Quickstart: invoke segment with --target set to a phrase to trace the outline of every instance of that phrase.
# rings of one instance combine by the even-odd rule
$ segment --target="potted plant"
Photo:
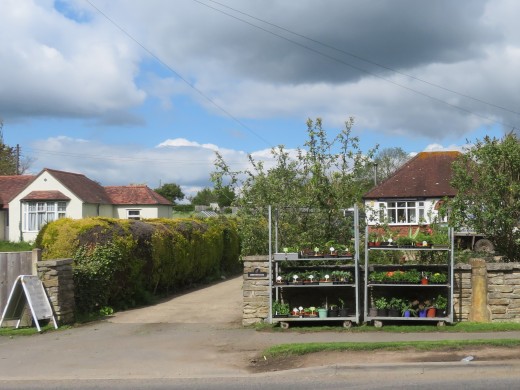
[[[368,236],[368,245],[369,247],[380,246],[379,236],[377,232],[370,232]]]
[[[325,307],[321,307],[319,308],[318,309],[318,314],[319,318],[327,318],[327,309]]]
[[[398,237],[396,241],[398,246],[401,247],[406,248],[413,247],[415,243],[415,241],[413,238],[409,237]]]
[[[338,317],[339,311],[339,309],[337,305],[335,304],[331,304],[329,307],[327,315],[329,316],[327,317]]]
[[[347,317],[348,315],[348,308],[345,307],[345,302],[342,298],[338,298],[339,306],[339,314],[338,312],[339,317]]]
[[[414,307],[412,302],[404,300],[402,301],[401,312],[403,317],[408,317],[417,316],[417,312],[415,307]]]
[[[290,307],[288,303],[284,303],[280,301],[274,301],[272,304],[272,313],[274,317],[287,317],[290,313]]]
[[[377,310],[377,316],[387,316],[388,314],[388,302],[386,298],[384,297],[378,297],[374,302],[374,304]]]
[[[429,282],[433,284],[443,284],[447,283],[447,275],[445,274],[440,273],[436,272],[437,273],[432,273],[429,278]]]
[[[444,295],[439,294],[436,299],[435,302],[435,306],[437,310],[437,315],[438,317],[442,317],[446,316],[446,312],[447,308],[448,300]]]
[[[399,317],[401,316],[401,312],[403,301],[402,299],[394,297],[392,297],[388,303],[388,316],[391,317]]]

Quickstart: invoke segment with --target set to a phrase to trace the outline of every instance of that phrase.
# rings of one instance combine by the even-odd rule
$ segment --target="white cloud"
[[[199,144],[198,142],[190,141],[184,138],[178,138],[176,139],[170,139],[163,142],[158,145],[159,148],[166,147],[194,147],[208,149],[214,151],[218,151],[219,149],[217,145],[211,144]]]

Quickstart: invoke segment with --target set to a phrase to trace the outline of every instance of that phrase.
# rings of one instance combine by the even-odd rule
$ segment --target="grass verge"
[[[431,351],[461,350],[470,347],[480,347],[485,346],[489,347],[512,348],[520,346],[520,340],[516,339],[499,339],[491,340],[477,339],[475,340],[450,340],[428,341],[384,342],[342,342],[320,343],[305,343],[283,344],[273,346],[264,350],[262,354],[267,357],[274,358],[279,358],[328,351],[369,351],[384,350],[391,351],[408,350]]]
[[[38,332],[37,327],[21,327],[17,329],[12,327],[5,327],[0,328],[0,337],[28,336],[35,335],[35,334],[44,333],[52,331],[58,331],[54,327],[54,325],[50,323],[41,327],[41,332]],[[71,326],[62,326],[57,329],[60,330],[67,329]]]
[[[275,332],[296,332],[300,333],[315,332],[378,332],[401,333],[439,332],[460,332],[464,333],[520,331],[520,323],[512,322],[482,323],[466,322],[461,322],[447,325],[440,327],[433,323],[419,325],[399,324],[384,325],[381,329],[370,325],[365,325],[355,326],[349,329],[342,328],[341,326],[306,326],[296,323],[291,323],[290,329],[282,329],[276,324],[268,324],[264,323],[256,325],[256,331]]]
[[[29,243],[25,242],[16,242],[0,241],[0,252],[15,252],[30,251],[33,249],[33,245]]]

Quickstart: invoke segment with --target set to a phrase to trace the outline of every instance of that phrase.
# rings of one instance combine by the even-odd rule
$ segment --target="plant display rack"
[[[450,244],[445,246],[415,247],[408,246],[404,247],[392,246],[368,246],[368,228],[367,226],[365,237],[364,317],[366,322],[373,322],[374,326],[381,327],[384,321],[422,321],[437,322],[438,326],[453,322],[453,290],[454,238],[453,229],[448,229],[448,237]],[[399,315],[394,312],[393,316],[375,313],[374,301],[382,297],[388,302],[394,297],[409,302],[416,297],[418,302],[425,306],[424,302],[429,301],[430,307],[434,305],[434,299],[440,296],[447,300],[446,310],[438,310],[434,316],[425,316],[413,315],[405,317],[401,312],[404,308],[399,308]],[[373,258],[382,251],[394,254],[398,262],[390,264],[379,264]],[[430,274],[432,280],[416,280],[417,273],[425,276]],[[434,279],[443,279],[439,281]]]
[[[320,322],[340,323],[346,328],[359,323],[361,311],[360,305],[359,286],[361,285],[359,277],[359,212],[356,206],[348,211],[354,220],[354,240],[352,253],[326,254],[319,256],[306,255],[302,253],[278,253],[275,242],[276,253],[270,253],[270,298],[269,319],[270,323],[279,323],[282,328],[289,328],[290,323],[299,322],[313,323]],[[279,315],[273,314],[273,305],[282,300],[289,303],[290,313],[286,315]],[[323,302],[329,310],[333,305],[338,305],[338,313],[333,316],[321,317],[318,313],[319,308],[323,309]],[[342,300],[348,308],[347,314],[339,308]],[[269,232],[270,252],[272,247],[272,233],[271,228]],[[303,307],[316,309],[310,313],[302,311]],[[268,215],[271,222],[271,208]],[[298,309],[297,313],[292,309]]]

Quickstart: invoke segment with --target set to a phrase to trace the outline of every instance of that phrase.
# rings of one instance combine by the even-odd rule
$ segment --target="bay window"
[[[29,232],[37,232],[47,223],[66,216],[66,202],[62,201],[41,201],[37,202],[23,202],[23,230]]]

